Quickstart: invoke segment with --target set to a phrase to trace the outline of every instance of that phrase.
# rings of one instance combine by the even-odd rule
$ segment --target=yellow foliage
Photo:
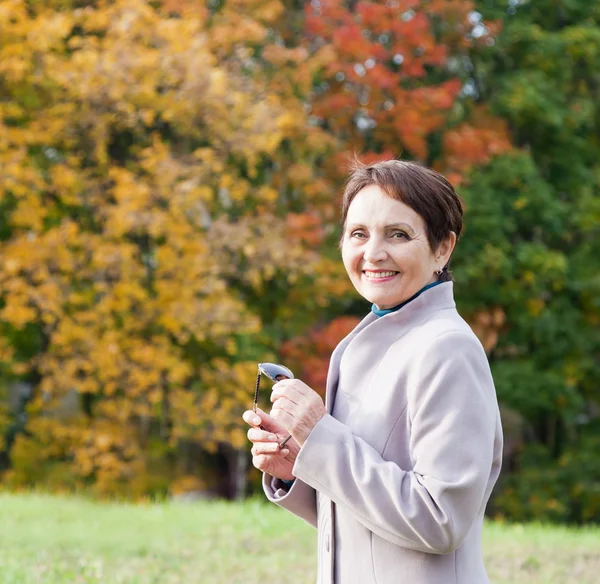
[[[327,184],[315,174],[314,161],[333,141],[307,123],[307,114],[287,76],[286,65],[301,68],[306,89],[313,65],[304,50],[268,46],[270,30],[284,14],[280,0],[230,0],[209,19],[206,7],[187,0],[171,0],[154,4],[141,0],[117,0],[70,8],[70,3],[0,0],[0,75],[7,98],[0,103],[0,199],[6,203],[5,220],[11,236],[1,242],[0,286],[4,298],[0,318],[8,331],[27,330],[38,336],[31,356],[19,358],[6,339],[0,338],[0,356],[18,375],[33,370],[40,379],[28,408],[27,435],[19,433],[11,454],[14,466],[10,479],[15,485],[44,480],[94,486],[99,495],[117,492],[141,493],[150,487],[150,463],[185,440],[196,440],[213,452],[221,441],[242,449],[246,441],[239,414],[251,404],[256,365],[234,342],[238,336],[259,334],[262,320],[238,288],[264,291],[278,274],[290,281],[313,275],[324,280],[323,295],[334,289],[335,274],[299,233],[291,236],[275,205],[286,204],[305,190],[308,204],[329,197]],[[264,43],[264,58],[278,68],[258,59],[252,47]],[[56,474],[44,476],[45,461],[53,461]],[[328,56],[318,53],[318,68]]]

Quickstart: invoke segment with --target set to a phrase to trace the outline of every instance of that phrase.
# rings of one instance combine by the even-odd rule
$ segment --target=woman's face
[[[344,265],[352,283],[361,296],[381,309],[392,308],[407,300],[428,284],[437,280],[436,271],[447,263],[455,243],[454,233],[445,243],[444,241],[435,255],[431,250],[427,239],[425,221],[409,206],[384,194],[378,186],[371,185],[361,190],[354,198],[348,210],[342,244],[342,256]]]

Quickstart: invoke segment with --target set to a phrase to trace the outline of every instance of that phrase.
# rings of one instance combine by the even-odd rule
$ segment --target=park
[[[496,584],[593,584],[600,573],[600,125],[600,4],[589,0],[59,0],[0,0],[0,584],[88,582],[224,584],[270,582],[314,583],[317,573],[318,532],[267,500],[243,414],[255,405],[269,413],[274,379],[255,392],[258,363],[283,364],[325,404],[331,355],[368,314],[390,323],[393,313],[453,286],[456,308],[488,364],[503,435],[502,454],[496,434],[493,478],[483,522],[483,556],[490,581]],[[342,210],[350,167],[369,168],[393,160],[429,169],[459,202],[463,223],[451,260],[431,265],[442,286],[399,296],[389,306],[376,302],[353,281]],[[400,279],[402,258],[364,276],[383,285]],[[456,444],[434,441],[458,455],[479,443],[477,438]],[[419,240],[417,231],[392,235],[406,247]],[[451,415],[426,421],[426,428],[441,428]],[[378,415],[378,397],[365,403]],[[464,416],[466,399],[452,412]],[[415,271],[424,266],[408,253]]]

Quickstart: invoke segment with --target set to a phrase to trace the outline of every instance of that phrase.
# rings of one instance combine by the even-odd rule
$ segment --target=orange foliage
[[[467,106],[462,119],[457,120],[456,102],[462,101],[463,81],[458,73],[453,73],[459,60],[467,57],[469,47],[485,42],[498,32],[499,23],[484,22],[475,37],[469,34],[473,27],[469,18],[475,7],[471,0],[407,0],[401,1],[363,0],[350,10],[344,0],[324,0],[306,6],[306,28],[310,37],[334,53],[321,72],[326,86],[314,93],[312,113],[323,121],[350,150],[357,150],[368,159],[390,157],[412,157],[435,166],[459,182],[469,168],[511,148],[507,130],[484,111],[475,108],[473,116]],[[442,152],[431,152],[431,138],[441,133],[443,145]]]
[[[481,109],[476,109],[472,120],[450,130],[445,133],[443,141],[443,149],[445,156],[445,167],[450,170],[447,177],[456,185],[460,184],[465,174],[473,166],[487,162],[493,157],[512,150],[508,129],[503,121],[490,115]]]
[[[361,320],[355,317],[338,317],[322,327],[316,328],[305,335],[283,344],[280,351],[285,362],[290,364],[297,378],[301,379],[324,397],[329,362],[331,354],[339,342],[353,330]]]

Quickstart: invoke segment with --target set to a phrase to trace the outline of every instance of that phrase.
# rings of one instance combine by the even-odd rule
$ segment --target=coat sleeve
[[[316,493],[314,488],[300,480],[296,479],[292,485],[288,486],[279,479],[265,473],[263,476],[263,488],[268,500],[296,515],[301,518],[315,528],[317,527],[317,516]]]
[[[412,422],[409,447],[413,468],[407,471],[392,461],[386,460],[364,440],[352,434],[349,428],[328,414],[320,420],[303,445],[295,462],[293,474],[335,502],[351,511],[359,522],[386,540],[409,549],[431,553],[451,553],[461,544],[481,509],[494,461],[494,443],[498,420],[496,396],[486,356],[476,337],[460,332],[451,332],[436,338],[422,358],[411,364],[411,379],[408,390],[408,414]]]

